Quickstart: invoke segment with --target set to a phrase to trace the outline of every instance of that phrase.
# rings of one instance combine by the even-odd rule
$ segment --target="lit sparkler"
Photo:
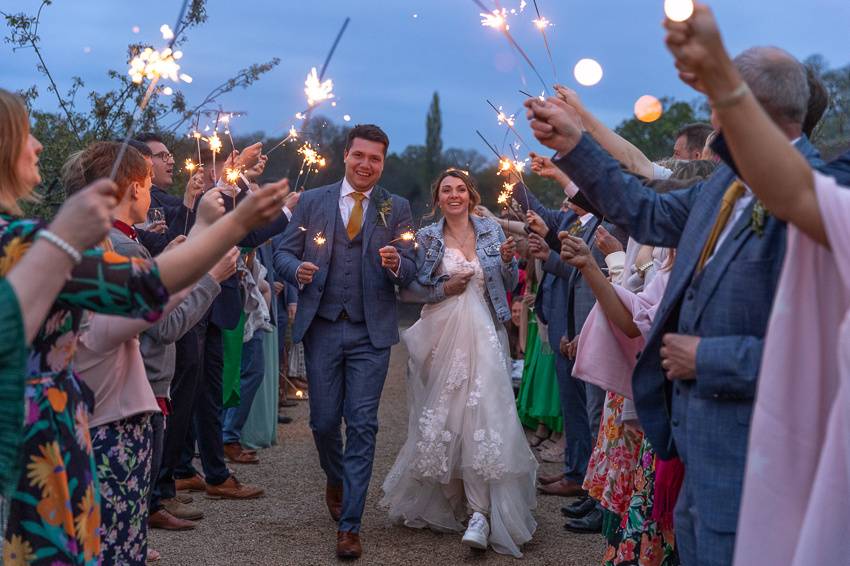
[[[504,123],[512,127],[514,126],[515,122],[515,114],[508,115],[503,111],[501,105],[498,109],[498,113],[497,120],[500,125]]]
[[[553,75],[557,84],[559,82],[556,67],[546,32],[547,28],[552,26],[552,24],[548,19],[541,15],[538,5],[537,0],[532,0],[533,2],[537,18],[533,20],[534,24],[541,33],[547,53],[548,58],[553,71]]]
[[[194,173],[194,172],[197,168],[197,166],[191,159],[187,158],[185,161],[184,170],[190,174],[190,175]]]
[[[505,124],[521,143],[527,147],[529,147],[527,143],[523,139],[514,126],[514,115],[507,116],[503,111],[501,106],[497,107],[489,100],[486,101],[496,113],[499,124]]]
[[[389,245],[399,242],[403,241],[407,242],[411,242],[415,240],[416,236],[415,231],[408,231],[401,233],[399,237],[389,242]]]
[[[226,168],[225,171],[225,180],[231,185],[235,186],[238,182],[240,178],[241,174],[241,170],[237,168]]]
[[[134,83],[140,84],[148,77],[151,81],[138,108],[140,114],[143,114],[156,88],[158,81],[163,77],[176,81],[191,82],[192,78],[187,75],[178,73],[180,66],[175,62],[182,57],[182,52],[172,50],[176,37],[169,26],[163,26],[161,30],[168,44],[161,52],[148,47],[131,59],[129,73]],[[117,155],[110,174],[110,180],[114,180],[125,154],[136,125],[137,116],[136,109],[134,109],[126,135]],[[183,0],[178,17],[176,27],[182,22],[188,6],[188,0]]]
[[[308,106],[312,107],[319,103],[330,99],[334,97],[333,90],[333,81],[329,79],[323,81],[319,76],[316,68],[313,66],[305,81],[305,87],[304,91],[307,98]]]
[[[482,26],[492,28],[501,31],[513,48],[519,53],[529,66],[543,85],[544,90],[548,90],[547,84],[527,54],[519,45],[509,31],[510,27],[506,20],[508,12],[504,9],[489,9],[483,4],[482,0],[472,0],[482,11],[480,13]]]
[[[313,240],[316,244],[317,246],[321,246],[325,244],[326,243],[326,239],[320,231],[319,233],[318,233],[314,236]]]

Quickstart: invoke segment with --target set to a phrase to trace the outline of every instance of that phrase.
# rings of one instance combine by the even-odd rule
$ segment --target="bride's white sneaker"
[[[462,544],[469,547],[483,550],[487,549],[490,530],[488,522],[485,516],[479,512],[474,512],[468,524],[467,529],[462,538]]]

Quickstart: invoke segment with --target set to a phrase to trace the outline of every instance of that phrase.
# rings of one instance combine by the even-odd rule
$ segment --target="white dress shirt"
[[[351,195],[357,191],[350,185],[346,178],[343,178],[340,191],[339,207],[344,226],[347,226],[356,201]],[[363,215],[363,220],[365,220],[373,188],[363,194],[367,197],[362,200]]]

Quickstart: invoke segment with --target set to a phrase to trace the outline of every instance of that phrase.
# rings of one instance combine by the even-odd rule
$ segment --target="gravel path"
[[[154,530],[150,534],[151,546],[163,554],[157,565],[312,565],[335,564],[335,527],[324,505],[324,480],[308,425],[307,402],[286,412],[295,418],[294,424],[278,426],[278,445],[260,452],[261,464],[257,466],[239,466],[234,470],[241,481],[266,487],[266,497],[252,501],[213,501],[195,493],[195,503],[206,513],[197,530],[178,533]],[[578,566],[592,566],[600,563],[604,547],[601,537],[594,535],[574,535],[563,530],[559,507],[565,499],[540,496],[536,515],[539,525],[534,539],[524,547],[525,558],[520,561],[491,552],[476,553],[460,545],[460,535],[435,533],[392,525],[378,504],[380,486],[405,438],[407,417],[404,372],[407,357],[403,347],[397,345],[392,354],[389,376],[383,394],[375,467],[361,535],[365,556],[356,564],[395,565],[516,564]],[[557,466],[548,463],[541,469],[549,474],[557,471]]]

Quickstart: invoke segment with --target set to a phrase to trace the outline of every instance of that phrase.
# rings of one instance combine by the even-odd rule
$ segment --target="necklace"
[[[463,254],[465,259],[466,257],[465,247],[471,236],[474,232],[467,231],[466,235],[462,241],[452,233],[450,233],[446,229],[446,236],[452,238],[455,242],[459,244],[459,249]]]

